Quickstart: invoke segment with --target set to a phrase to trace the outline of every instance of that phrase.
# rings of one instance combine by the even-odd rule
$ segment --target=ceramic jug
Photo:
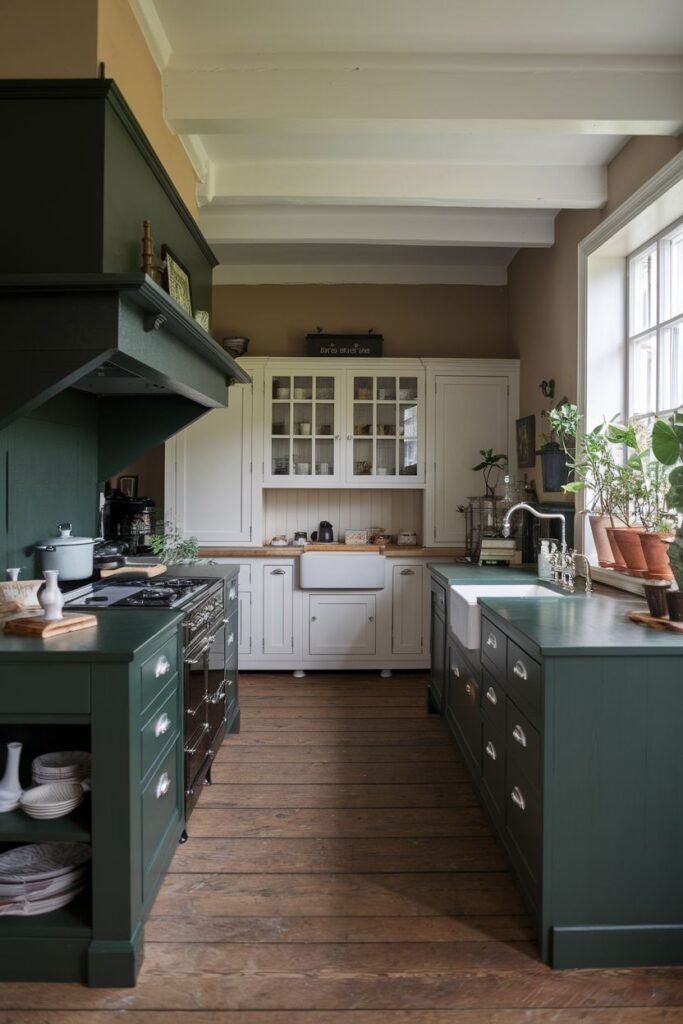
[[[45,612],[45,619],[49,621],[61,620],[63,616],[62,610],[64,599],[57,582],[59,574],[57,570],[46,570],[42,573],[47,583],[39,590],[38,599]]]
[[[19,766],[22,744],[17,742],[9,742],[7,746],[7,754],[4,774],[0,782],[0,813],[14,809],[19,803],[22,791],[19,779]]]

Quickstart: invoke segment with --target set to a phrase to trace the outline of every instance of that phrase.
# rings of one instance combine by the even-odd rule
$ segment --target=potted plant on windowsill
[[[683,527],[681,523],[683,508],[683,413],[679,411],[668,420],[656,420],[652,432],[652,450],[655,457],[664,467],[671,467],[668,476],[668,490],[665,498],[668,506],[676,515],[678,522],[674,537],[668,548],[668,557],[679,591],[683,591]]]

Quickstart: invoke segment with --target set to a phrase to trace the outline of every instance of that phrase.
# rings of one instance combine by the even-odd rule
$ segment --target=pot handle
[[[35,550],[39,551],[54,552],[58,549],[53,545],[35,545]]]

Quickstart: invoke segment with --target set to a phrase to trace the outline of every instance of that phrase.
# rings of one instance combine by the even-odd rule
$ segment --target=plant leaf
[[[654,425],[652,433],[652,448],[655,458],[665,465],[676,465],[681,455],[681,449],[682,443],[676,431],[670,424],[663,420],[657,420]]]

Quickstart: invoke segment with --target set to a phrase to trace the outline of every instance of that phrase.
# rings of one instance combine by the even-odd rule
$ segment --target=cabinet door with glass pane
[[[387,372],[382,374],[350,371],[347,383],[348,406],[347,411],[347,454],[346,481],[372,486],[423,485],[425,476],[424,457],[424,384],[421,372],[404,374]]]
[[[340,452],[340,422],[342,376],[339,372],[323,373],[288,373],[270,372],[266,379],[266,436],[264,478],[271,484],[286,486],[339,484],[341,477]]]

